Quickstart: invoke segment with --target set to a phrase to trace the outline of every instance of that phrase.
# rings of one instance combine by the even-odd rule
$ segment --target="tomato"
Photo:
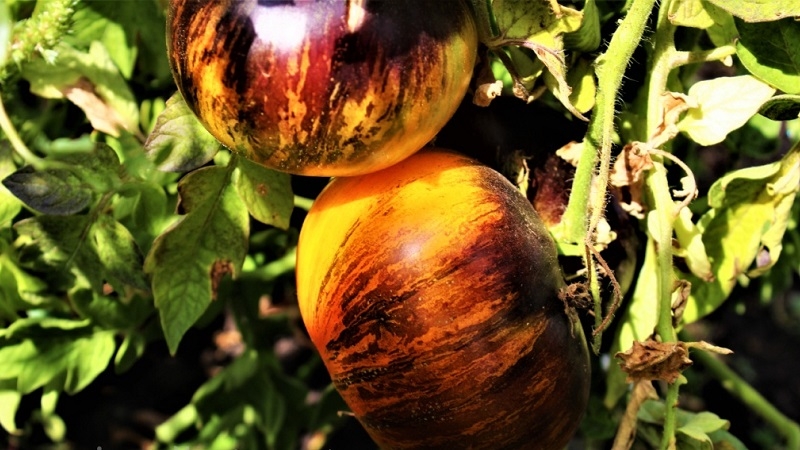
[[[339,392],[372,438],[385,449],[452,448],[503,449],[563,449],[576,429],[588,401],[590,372],[587,348],[581,327],[569,317],[559,295],[564,286],[553,241],[527,199],[499,173],[467,157],[442,149],[426,149],[387,169],[367,175],[334,179],[317,198],[300,231],[297,261],[297,291],[302,319]]]
[[[321,176],[341,176],[363,174],[390,166],[422,148],[452,116],[468,88],[477,54],[477,32],[474,18],[467,0],[353,0],[293,1],[221,0],[171,0],[167,27],[168,53],[175,81],[186,102],[209,131],[226,147],[268,167],[291,173]]]

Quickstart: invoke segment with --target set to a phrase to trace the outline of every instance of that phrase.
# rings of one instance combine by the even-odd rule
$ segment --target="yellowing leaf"
[[[773,21],[788,17],[795,17],[800,16],[800,4],[795,0],[706,0],[709,2],[728,12],[749,22],[764,22]]]
[[[703,242],[712,264],[713,281],[705,282],[692,275],[678,274],[692,283],[692,292],[683,316],[685,322],[690,323],[713,311],[725,300],[742,276],[754,277],[762,274],[775,264],[782,251],[782,240],[791,216],[791,209],[800,185],[800,144],[797,144],[780,162],[744,169],[729,173],[714,184],[708,194],[710,210],[702,216],[697,225],[703,235]]]
[[[712,17],[706,9],[706,3],[702,0],[679,0],[670,2],[669,19],[674,25],[704,29],[711,27],[715,23]]]
[[[732,77],[723,77],[698,82],[689,89],[688,97],[696,103],[697,107],[689,109],[686,115],[678,124],[679,130],[687,134],[700,145],[709,146],[723,141],[728,134],[744,125],[775,92],[774,88],[749,75]]]

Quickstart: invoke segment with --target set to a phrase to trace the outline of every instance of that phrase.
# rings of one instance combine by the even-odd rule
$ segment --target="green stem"
[[[627,14],[613,35],[606,51],[596,60],[596,73],[598,84],[595,107],[583,145],[583,149],[576,172],[569,201],[556,236],[560,242],[568,242],[580,245],[593,245],[591,237],[605,211],[615,120],[615,106],[618,92],[622,83],[625,70],[644,32],[647,20],[655,4],[655,0],[635,0]],[[586,252],[584,258],[584,262],[591,285],[591,291],[595,306],[595,329],[598,330],[603,322],[600,294],[597,278],[592,256]],[[602,337],[599,331],[595,336],[595,348]],[[592,190],[593,179],[596,174],[597,180]]]
[[[16,152],[25,162],[38,170],[43,168],[45,163],[42,159],[37,156],[28,148],[19,135],[11,122],[9,117],[6,112],[2,99],[0,99],[0,130],[2,130]]]
[[[773,428],[785,437],[787,441],[786,448],[790,450],[800,450],[800,425],[786,417],[756,390],[718,358],[704,351],[693,352],[693,357],[702,363],[726,390],[769,423]]]
[[[634,0],[629,11],[613,35],[606,52],[597,59],[596,70],[598,85],[595,107],[589,127],[573,184],[569,202],[562,220],[562,236],[565,240],[582,245],[603,214],[605,203],[607,181],[610,170],[611,149],[614,130],[615,106],[617,93],[621,85],[625,70],[633,53],[641,39],[647,20],[656,0]],[[597,168],[599,192],[592,196],[591,191],[592,180]],[[590,210],[592,215],[587,220],[587,214]]]
[[[647,173],[646,183],[651,210],[647,225],[648,233],[656,245],[657,257],[657,292],[658,318],[655,330],[662,342],[676,342],[677,338],[672,319],[672,292],[674,288],[673,257],[672,245],[673,225],[676,215],[676,208],[671,195],[666,171],[661,157],[654,157],[654,169]],[[649,59],[651,63],[649,69],[645,139],[652,138],[662,120],[663,112],[663,102],[662,95],[667,89],[668,79],[671,71],[675,66],[675,55],[674,36],[676,28],[670,21],[668,16],[671,0],[664,0],[660,7],[654,38],[654,47]],[[661,446],[661,450],[674,449],[676,441],[675,434],[679,383],[675,382],[669,386],[665,400],[666,410]]]

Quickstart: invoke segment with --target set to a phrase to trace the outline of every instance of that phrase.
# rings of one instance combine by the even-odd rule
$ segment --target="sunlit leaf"
[[[145,144],[145,148],[151,158],[160,169],[165,171],[184,172],[196,169],[209,162],[220,149],[221,145],[202,125],[186,104],[180,93],[176,93],[166,101],[166,107],[158,117],[154,128]]]
[[[599,46],[601,42],[601,31],[600,14],[595,0],[587,0],[582,11],[583,16],[580,27],[577,31],[567,33],[564,37],[564,43],[566,48],[573,49],[585,52],[590,52],[596,50]]]
[[[233,181],[240,196],[253,217],[263,223],[285,229],[289,228],[289,220],[294,204],[291,186],[291,177],[287,174],[271,170],[243,158],[238,158],[236,171],[233,176]]]
[[[144,353],[147,344],[145,337],[137,331],[132,331],[127,333],[115,355],[114,362],[115,373],[120,374],[126,372],[135,362],[141,358]]]
[[[748,22],[766,22],[794,16],[800,16],[800,4],[795,0],[705,0],[718,7]]]
[[[22,399],[22,395],[15,390],[8,389],[6,385],[5,386],[0,387],[0,424],[8,433],[17,434],[19,430],[17,427],[15,419],[18,409]],[[0,384],[10,384],[8,383],[4,383],[0,382]]]
[[[4,2],[0,6],[0,68],[6,63],[8,55],[8,51],[10,43],[13,25],[13,23],[8,5]]]
[[[22,209],[22,202],[6,188],[4,184],[0,184],[0,227],[6,227]],[[0,179],[4,179],[17,169],[12,157],[12,151],[9,145],[0,143]]]
[[[22,75],[31,83],[31,91],[45,98],[69,98],[83,109],[88,119],[98,130],[114,136],[119,136],[120,129],[137,134],[139,121],[138,108],[133,94],[114,63],[106,48],[100,42],[94,41],[87,52],[82,52],[64,43],[57,45],[58,58],[55,64],[50,64],[41,59],[34,59],[23,67]]]
[[[736,19],[736,26],[740,34],[740,38],[737,42],[737,53],[742,63],[750,73],[788,94],[800,94],[800,34],[800,21],[790,18],[768,23],[749,23]]]
[[[730,132],[744,125],[774,93],[775,89],[753,77],[746,75],[733,77],[721,77],[697,82],[689,89],[688,96],[696,105],[689,109],[685,116],[678,124],[678,128],[689,136],[700,145],[708,146],[722,142]]]
[[[50,386],[73,394],[88,386],[107,366],[115,350],[114,332],[96,330],[86,323],[24,319],[28,322],[24,338],[9,337],[5,339],[0,338],[0,361],[2,361],[3,369],[0,378],[4,380],[16,380],[16,387],[20,393],[29,393],[50,383]],[[61,322],[64,322],[66,328],[60,328]]]
[[[224,275],[229,274],[235,277],[239,271],[246,254],[249,231],[249,215],[246,207],[231,182],[232,168],[213,166],[195,171],[183,178],[179,186],[182,207],[186,214],[177,222],[157,238],[152,247],[145,264],[146,269],[152,276],[152,290],[170,351],[174,353],[183,335],[201,316],[216,294],[216,287]]]
[[[726,174],[710,188],[708,198],[711,209],[700,218],[698,225],[703,235],[703,242],[712,263],[713,282],[704,282],[689,275],[680,275],[692,283],[692,291],[683,318],[686,323],[691,323],[716,309],[728,296],[741,276],[754,277],[761,275],[776,263],[782,251],[782,240],[800,182],[800,145],[798,145],[779,162],[743,169]]]
[[[707,4],[705,0],[682,0],[669,3],[670,8],[668,14],[669,19],[674,25],[681,26],[704,29],[711,27],[715,23],[713,18],[706,8]]]

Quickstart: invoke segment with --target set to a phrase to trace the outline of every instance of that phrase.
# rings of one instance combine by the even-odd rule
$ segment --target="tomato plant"
[[[792,353],[800,342],[800,201],[796,197],[800,182],[800,8],[795,0],[474,0],[470,2],[173,2],[162,0],[7,0],[0,4],[0,444],[12,448],[177,447],[295,449],[400,447],[397,438],[418,439],[411,429],[384,427],[408,418],[390,408],[464,420],[448,429],[453,447],[470,445],[469,430],[487,429],[484,443],[531,448],[528,423],[508,412],[510,407],[527,408],[540,376],[531,371],[506,385],[483,391],[509,360],[477,355],[486,371],[469,370],[469,355],[445,352],[452,380],[412,365],[390,373],[378,367],[417,344],[401,341],[400,326],[380,315],[343,319],[335,301],[407,289],[428,279],[431,260],[402,259],[410,278],[396,276],[380,265],[409,250],[398,233],[427,233],[443,259],[467,245],[483,248],[493,267],[482,277],[464,275],[452,283],[473,283],[510,273],[548,279],[536,296],[561,334],[578,322],[587,342],[591,384],[585,406],[580,376],[575,401],[555,408],[571,417],[555,424],[537,423],[560,444],[589,449],[800,448],[798,360]],[[438,203],[426,187],[413,202],[396,190],[413,179],[447,179],[427,149],[407,159],[426,145],[446,148],[482,162],[441,188],[464,203]],[[481,207],[519,204],[535,207],[558,254],[534,259],[531,240],[543,236],[485,225]],[[430,313],[403,303],[404,325],[421,327],[443,314],[481,315],[492,296],[470,298],[473,284],[444,296],[442,284],[429,283],[427,295],[451,306]],[[464,342],[516,345],[536,329],[512,320],[489,335]],[[577,328],[563,351],[542,350],[551,362],[584,357]],[[397,340],[396,353],[374,357],[358,349],[380,335],[379,348]],[[341,378],[353,362],[375,369],[375,380]],[[312,4],[325,10],[314,27],[292,26]],[[328,343],[342,333],[362,333],[364,341],[330,351]],[[280,52],[275,40],[306,43],[307,51]],[[484,198],[487,183],[504,193],[498,204]],[[280,25],[256,39],[256,25],[279,20]],[[437,415],[458,400],[464,416]],[[335,256],[341,259],[327,282],[320,278]],[[484,259],[470,257],[460,270],[480,266]],[[571,385],[565,369],[551,386]],[[369,279],[359,278],[360,269],[377,262]],[[353,223],[351,241],[342,243],[346,224]],[[374,105],[369,111],[354,106],[366,98]],[[441,331],[466,326],[456,318]]]

